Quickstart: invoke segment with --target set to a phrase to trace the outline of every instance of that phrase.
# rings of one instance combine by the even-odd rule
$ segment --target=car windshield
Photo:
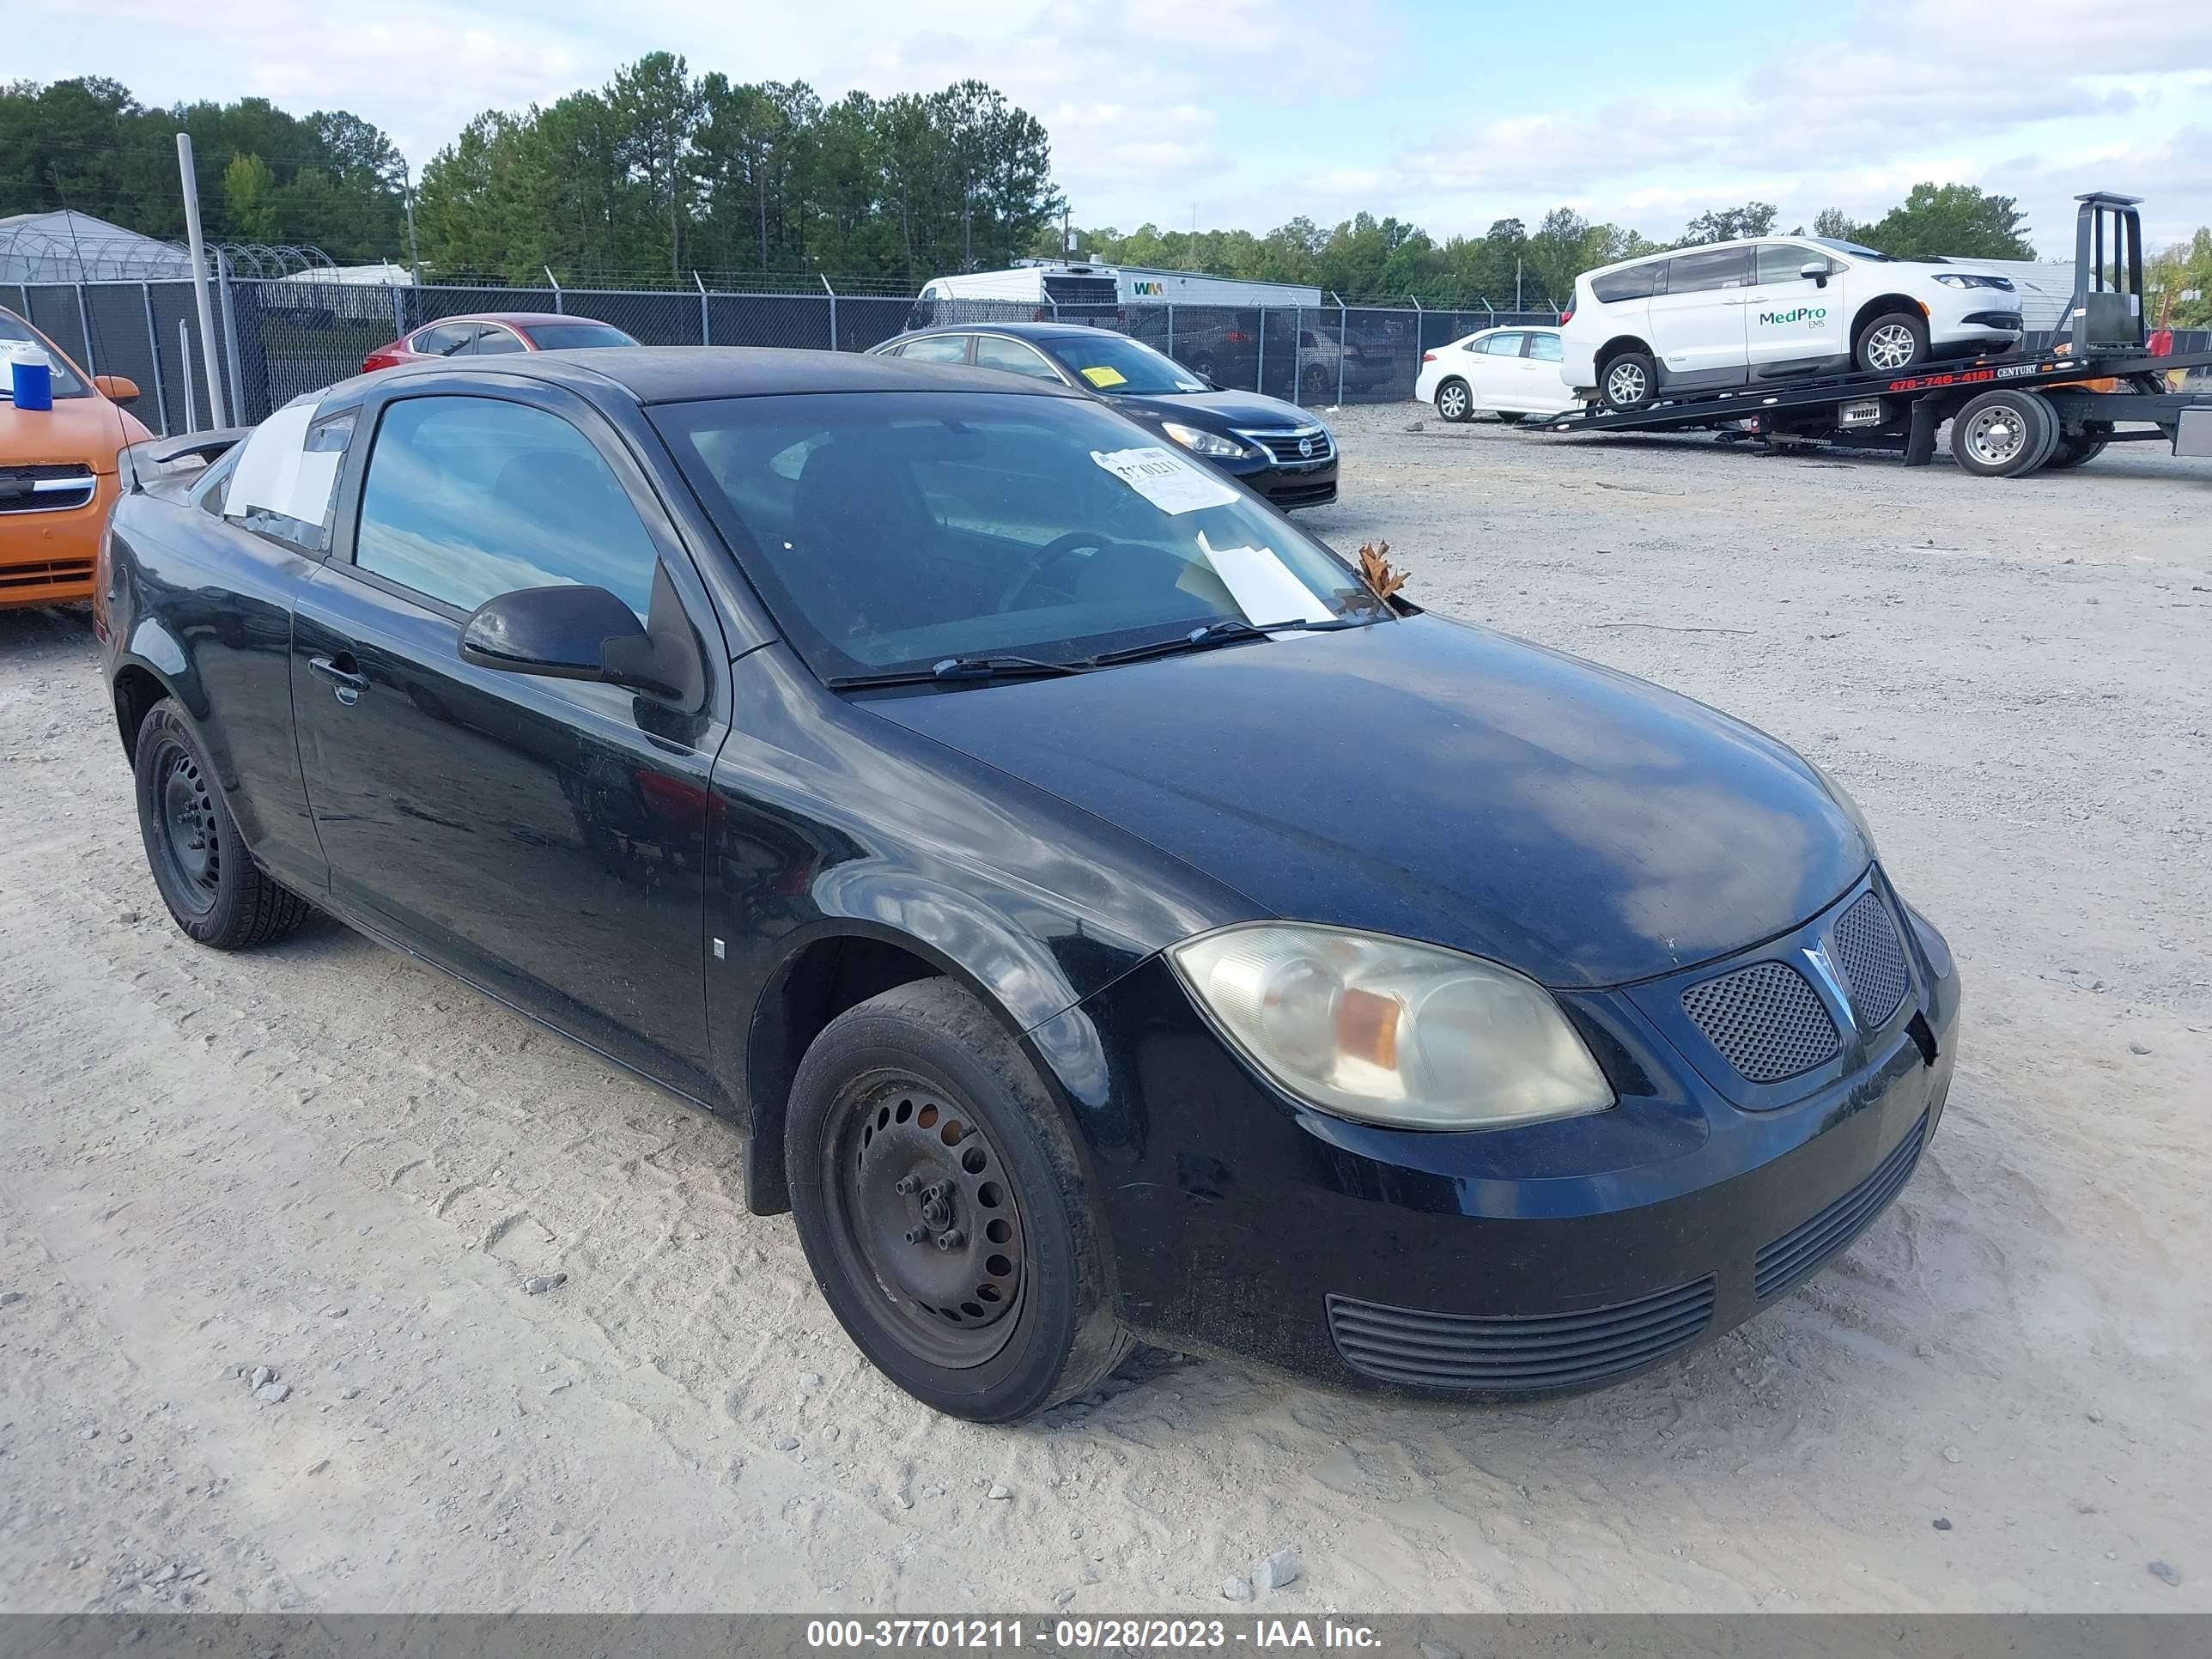
[[[1206,384],[1166,356],[1138,341],[1102,330],[1090,334],[1056,336],[1044,342],[1046,348],[1080,380],[1095,389],[1109,394],[1148,396],[1206,391]]]
[[[23,342],[40,347],[45,352],[51,367],[51,388],[52,396],[74,398],[89,395],[89,389],[58,351],[34,330],[12,314],[0,311],[0,347],[9,342]],[[0,369],[0,398],[12,398],[11,377]]]
[[[1318,623],[1382,620],[1391,614],[1351,568],[1267,507],[1098,404],[1073,398],[922,391],[748,398],[658,406],[649,411],[789,640],[823,679],[929,669],[948,659],[1016,655],[1060,664],[1171,639],[1222,621]]]
[[[1897,262],[1895,257],[1866,246],[1845,240],[1825,237],[1814,237],[1807,240],[1858,258],[1878,262]]]
[[[640,343],[613,325],[590,322],[566,322],[556,324],[532,324],[525,331],[540,350],[635,346]]]

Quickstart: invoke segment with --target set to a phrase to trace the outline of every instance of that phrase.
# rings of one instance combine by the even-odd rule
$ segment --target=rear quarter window
[[[1602,274],[1592,279],[1591,288],[1594,296],[1602,303],[1651,297],[1655,292],[1656,277],[1662,264],[1655,262]]]

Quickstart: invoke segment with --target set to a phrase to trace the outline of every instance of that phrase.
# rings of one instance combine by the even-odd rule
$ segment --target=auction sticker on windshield
[[[1104,389],[1127,383],[1127,377],[1115,368],[1104,365],[1097,365],[1081,369],[1084,378],[1095,387]]]
[[[1236,492],[1217,477],[1158,447],[1144,447],[1109,452],[1091,452],[1096,465],[1124,481],[1163,512],[1176,514],[1229,504],[1237,499]]]

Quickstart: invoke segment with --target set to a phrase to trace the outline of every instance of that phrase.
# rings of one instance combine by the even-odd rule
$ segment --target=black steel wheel
[[[876,1285],[909,1348],[940,1366],[970,1368],[1001,1352],[1018,1319],[1024,1283],[1024,1227],[1015,1189],[973,1113],[922,1077],[893,1071],[851,1080],[835,1105],[832,1134],[823,1141],[823,1188],[840,1267],[848,1276]]]
[[[142,836],[157,888],[178,927],[196,941],[222,949],[248,948],[289,933],[312,912],[312,906],[264,874],[247,853],[205,750],[177,702],[165,698],[149,713],[137,735],[133,757]]]
[[[1115,1316],[1108,1260],[1070,1129],[1021,1050],[978,999],[949,979],[926,979],[890,989],[838,1015],[811,1044],[792,1085],[785,1132],[786,1174],[799,1237],[825,1299],[858,1347],[894,1382],[939,1411],[984,1422],[1028,1415],[1092,1388],[1127,1353],[1129,1341]]]

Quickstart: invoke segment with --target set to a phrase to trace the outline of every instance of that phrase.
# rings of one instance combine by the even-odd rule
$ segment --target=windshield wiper
[[[833,677],[825,683],[832,690],[991,680],[1000,678],[1055,677],[1086,672],[1090,665],[1058,662],[1019,655],[995,654],[946,658],[924,670],[901,670],[878,674]]]
[[[1340,617],[1317,621],[1298,618],[1270,623],[1255,623],[1243,618],[1225,618],[1175,636],[1100,653],[1085,660],[1090,666],[1104,666],[1154,657],[1204,649],[1284,631],[1333,631],[1364,625],[1362,617]]]

